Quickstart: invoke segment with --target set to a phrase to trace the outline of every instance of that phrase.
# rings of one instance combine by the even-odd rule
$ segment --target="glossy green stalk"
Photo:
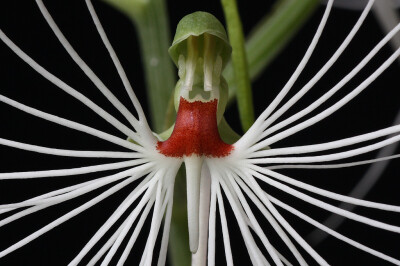
[[[232,48],[232,62],[234,75],[234,79],[236,86],[237,99],[240,119],[243,131],[247,131],[254,122],[254,110],[252,98],[251,84],[249,76],[249,70],[247,62],[242,25],[237,6],[236,0],[221,0],[222,5],[224,12],[227,25],[228,34]]]
[[[170,96],[175,86],[175,70],[168,53],[168,49],[171,42],[169,23],[165,0],[105,0],[122,11],[132,20],[136,27],[138,34],[141,48],[142,62],[144,67],[146,79],[146,85],[152,124],[153,131],[160,132],[166,129],[164,123],[166,113]]]
[[[281,0],[276,5],[272,13],[265,16],[252,31],[246,42],[246,52],[247,56],[249,73],[251,80],[254,80],[268,65],[279,53],[304,24],[316,8],[320,4],[320,0]],[[232,102],[239,93],[235,83],[234,68],[230,63],[224,71],[224,75],[229,85],[229,102]]]

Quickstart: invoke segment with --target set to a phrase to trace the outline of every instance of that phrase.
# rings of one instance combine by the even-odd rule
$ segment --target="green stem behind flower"
[[[234,79],[236,86],[237,99],[240,119],[243,131],[247,131],[254,122],[254,110],[252,98],[251,85],[249,74],[249,70],[247,62],[242,25],[237,7],[236,0],[221,0],[222,5],[224,12],[228,30],[228,34],[232,48],[232,62],[234,75]]]
[[[246,42],[246,50],[249,72],[251,80],[254,80],[268,65],[279,53],[297,32],[312,14],[321,1],[317,0],[281,0],[276,5],[272,13],[265,16],[252,31]],[[229,85],[229,100],[230,104],[235,99],[238,92],[235,82],[234,71],[232,64],[228,64],[223,74]]]
[[[151,0],[147,1],[139,0],[105,0],[125,13],[134,23],[138,32],[141,50],[142,62],[145,69],[146,85],[152,123],[152,127],[156,132],[160,132],[166,129],[164,123],[166,113],[170,96],[173,91],[176,82],[175,77],[175,71],[172,62],[169,57],[168,50],[171,40],[168,17],[165,0]]]

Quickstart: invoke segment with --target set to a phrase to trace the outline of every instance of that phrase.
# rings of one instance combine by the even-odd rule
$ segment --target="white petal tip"
[[[212,91],[212,86],[208,85],[205,85],[204,87],[204,91]]]
[[[199,243],[197,238],[197,241],[190,241],[190,250],[192,254],[193,254],[197,253],[198,249],[198,245]]]
[[[190,249],[192,253],[196,253],[198,248],[199,242],[199,213],[200,191],[200,186],[201,170],[203,162],[202,158],[195,156],[185,158],[186,175],[187,183],[187,195],[188,219],[189,239]]]

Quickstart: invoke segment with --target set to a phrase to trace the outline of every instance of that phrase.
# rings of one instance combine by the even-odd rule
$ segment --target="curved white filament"
[[[304,249],[308,253],[321,265],[329,265],[306,241],[299,235],[281,215],[272,204],[268,198],[268,194],[263,191],[252,176],[248,172],[243,175],[247,178],[243,179],[248,186],[253,188],[252,189],[255,193],[257,197],[258,197],[262,200],[264,204],[274,217],[279,221],[281,225]]]
[[[0,173],[0,180],[11,179],[27,179],[34,178],[53,177],[66,176],[79,175],[97,172],[113,170],[123,168],[131,167],[148,162],[150,161],[146,159],[136,159],[122,162],[105,164],[90,166],[74,168],[66,169],[48,170],[42,171],[16,172],[6,173]]]
[[[236,144],[236,148],[237,146],[240,151],[243,148],[247,148],[246,143],[251,142],[257,135],[261,133],[257,130],[264,121],[274,110],[286,95],[292,87],[295,82],[305,67],[311,56],[318,42],[324,28],[328,19],[332,6],[334,0],[329,0],[324,13],[317,30],[313,38],[311,43],[306,52],[304,56],[289,80],[273,101],[263,112],[257,119],[253,125]]]
[[[97,179],[95,182],[85,182],[89,184],[88,185],[78,188],[70,192],[63,194],[54,196],[50,198],[39,199],[33,200],[24,201],[20,203],[4,204],[0,205],[0,209],[5,208],[17,208],[29,206],[36,205],[51,203],[55,204],[66,199],[70,199],[76,197],[103,186],[119,180],[128,176],[139,178],[141,175],[154,165],[150,164],[146,164],[139,167],[123,171],[116,174]]]
[[[316,206],[333,213],[346,217],[355,221],[369,225],[373,227],[379,228],[385,230],[397,233],[400,233],[400,227],[388,224],[381,222],[359,215],[350,212],[336,207],[332,205],[311,197],[303,193],[289,187],[271,179],[263,175],[252,170],[251,173],[256,177],[270,185],[304,201]],[[255,181],[251,182],[255,185]]]
[[[127,223],[127,220],[125,220],[114,233],[107,241],[102,247],[95,255],[87,264],[87,266],[94,266],[100,259],[105,253],[112,245],[115,241],[115,240],[118,236],[124,227]],[[150,203],[149,201],[148,206]]]
[[[135,229],[130,238],[117,264],[119,266],[123,265],[126,260],[127,259],[132,248],[142,228],[145,221],[148,216],[152,206],[153,206],[155,198],[152,199],[152,200],[148,202],[146,207],[142,214],[140,219],[136,225]]]
[[[45,6],[42,0],[35,0],[43,16],[57,38],[70,56],[86,75],[103,94],[112,104],[116,109],[120,111],[123,116],[128,120],[135,129],[138,129],[138,121],[116,97],[112,93],[96,75],[82,59],[68,41],[57,25]]]
[[[223,237],[224,246],[226,262],[228,266],[233,266],[232,250],[231,249],[229,234],[227,222],[223,200],[221,193],[220,187],[217,188],[217,193],[218,205],[220,214],[221,222]]]
[[[148,188],[148,189],[127,219],[127,223],[120,233],[111,247],[103,261],[102,260],[101,266],[103,266],[108,265],[115,254],[117,250],[120,246],[125,237],[140,213],[147,203],[153,201],[154,195],[151,195],[155,188]]]
[[[68,191],[68,192],[63,194],[59,194],[53,197],[43,198],[43,195],[30,200],[25,201],[20,203],[8,204],[2,206],[8,211],[21,207],[34,206],[14,214],[0,221],[0,227],[21,218],[25,216],[43,209],[63,202],[77,197],[85,194],[94,190],[98,188],[119,180],[131,175],[129,179],[131,183],[141,177],[141,175],[147,171],[151,165],[146,165],[148,166],[139,167],[135,169],[132,169],[113,175],[97,179],[92,182],[90,181],[80,184],[76,189]]]
[[[129,96],[132,102],[139,117],[139,124],[137,130],[140,131],[141,138],[143,138],[147,144],[154,144],[154,137],[149,127],[147,122],[146,117],[140,104],[121,64],[103,28],[94,8],[90,0],[86,0],[86,3],[91,16],[98,32],[116,68],[118,73]]]
[[[157,265],[158,266],[164,266],[166,262],[167,253],[168,249],[168,243],[170,231],[171,220],[173,203],[173,185],[168,189],[172,191],[169,194],[167,210],[165,216],[164,221],[163,236],[162,236],[160,252],[159,259]]]
[[[136,136],[137,134],[116,119],[100,107],[85,96],[68,85],[45,69],[31,58],[9,39],[0,28],[0,39],[19,57],[41,75],[55,85],[65,92],[78,100],[88,107],[98,115],[116,128],[127,136],[131,137],[135,141],[139,142]]]
[[[370,254],[397,265],[399,265],[400,261],[386,255],[359,243],[336,232],[307,216],[286,204],[271,196],[269,196],[269,199],[278,206],[279,206],[295,215],[300,218],[316,227],[341,240],[353,246]]]
[[[51,122],[79,131],[83,132],[110,142],[131,150],[136,151],[144,152],[145,150],[140,146],[128,141],[124,139],[119,138],[107,133],[98,130],[76,122],[56,116],[22,104],[0,94],[0,102],[3,102],[18,109],[27,113]]]
[[[99,151],[87,151],[71,150],[50,148],[13,141],[2,138],[0,138],[0,145],[2,145],[24,150],[40,153],[59,156],[75,157],[100,158],[140,158],[144,155],[134,152],[121,152]]]
[[[251,159],[245,160],[253,163],[265,163],[263,164],[270,163],[310,163],[331,161],[343,159],[367,153],[397,142],[400,140],[400,135],[396,135],[393,137],[391,137],[379,142],[359,148],[347,151],[341,152],[325,155],[313,156],[295,157],[291,157],[261,158]]]
[[[400,54],[400,48],[399,48],[375,71],[366,79],[351,92],[344,97],[336,103],[331,106],[320,113],[295,126],[292,127],[277,134],[272,137],[266,139],[255,145],[249,149],[257,150],[261,147],[268,146],[278,141],[296,133],[315,124],[338,110],[354,98],[373,82],[376,79],[395,61]],[[400,29],[400,24],[398,26]]]
[[[232,202],[232,205],[230,201],[230,203],[234,212],[236,219],[238,224],[246,246],[251,260],[254,265],[263,265],[264,259],[255,242],[253,237],[250,232],[244,217],[243,216],[242,212],[238,210],[238,206]],[[210,172],[212,177],[213,183],[215,179],[215,193],[217,193],[217,186],[220,186],[220,175],[215,167],[210,166]],[[232,198],[229,196],[228,201]],[[212,247],[215,248],[215,246]],[[209,257],[210,260],[210,254]],[[211,229],[211,224],[210,227]]]
[[[154,173],[151,173],[133,190],[119,206],[109,218],[96,233],[92,237],[89,241],[79,253],[68,265],[70,266],[77,265],[83,258],[93,247],[100,239],[111,227],[134,201],[147,189],[146,193],[151,193],[148,191],[151,191],[150,187],[154,186],[154,183],[156,183],[159,177],[154,176]]]
[[[130,179],[132,178],[128,178],[99,195],[86,203],[62,216],[44,227],[28,236],[16,243],[4,250],[0,252],[0,258],[20,248],[54,228],[72,218],[106,198],[124,187],[134,180]]]
[[[247,213],[245,215],[249,218],[253,229],[255,230],[262,241],[264,246],[276,265],[284,266],[275,251],[268,239],[264,237],[261,229],[258,225],[258,223],[254,224],[254,217],[249,217]],[[232,194],[230,189],[228,187],[223,179],[222,175],[219,180],[222,187],[228,199],[228,201],[231,206],[233,211],[237,213],[241,205],[238,205],[235,200],[233,200]],[[240,215],[236,216],[238,222],[239,222],[240,216],[244,216],[242,215],[244,214]],[[245,234],[249,233],[251,232],[245,232],[247,233]],[[244,235],[243,233],[242,231],[242,235]]]
[[[307,265],[307,264],[302,256],[285,232],[282,229],[279,224],[268,211],[263,205],[261,202],[249,188],[236,174],[235,179],[235,180],[261,212],[271,225],[295,257],[301,266],[302,265]],[[234,187],[238,194],[242,192],[235,186]],[[243,196],[244,195],[240,196],[245,200]],[[233,183],[232,181],[233,185],[236,185]]]
[[[247,157],[251,158],[256,157],[265,157],[290,154],[291,155],[316,152],[330,150],[352,145],[382,137],[397,133],[400,133],[400,125],[397,125],[389,127],[383,129],[368,133],[352,137],[329,142],[319,144],[296,146],[285,148],[277,148],[250,153],[252,154]]]
[[[249,166],[259,172],[264,174],[275,178],[281,181],[292,185],[316,194],[329,198],[339,201],[349,203],[355,205],[387,211],[396,212],[400,212],[400,206],[379,203],[368,201],[347,196],[332,192],[298,181],[287,176],[267,169],[256,166]]]
[[[369,0],[362,13],[350,32],[342,43],[339,47],[331,57],[325,64],[303,88],[277,111],[273,115],[267,119],[263,125],[263,131],[270,125],[292,106],[313,87],[316,83],[330,68],[334,64],[344,51],[352,40],[355,35],[358,31],[363,23],[375,1],[373,0]],[[279,127],[275,126],[261,134],[257,141],[285,125],[302,117],[313,110],[317,107],[323,102],[319,101],[314,103],[303,112],[299,113],[292,117],[279,124],[285,124]],[[372,56],[368,56],[361,62],[365,62],[365,64],[360,63],[360,68],[365,65],[376,53],[382,46],[381,44],[378,49],[374,49],[376,52],[369,54]],[[349,80],[357,73],[354,71],[349,74]],[[383,39],[388,41],[391,37]],[[380,43],[386,43],[384,41]],[[274,131],[271,129],[274,128]],[[354,75],[350,75],[354,73]]]
[[[298,164],[288,165],[278,165],[266,167],[266,168],[270,170],[285,169],[328,169],[341,168],[357,166],[361,165],[377,163],[378,162],[387,161],[393,159],[400,158],[400,154],[396,155],[395,155],[383,157],[375,159],[366,160],[347,163],[337,164],[331,164],[319,165],[321,164],[315,165],[311,165],[313,164],[307,165]]]

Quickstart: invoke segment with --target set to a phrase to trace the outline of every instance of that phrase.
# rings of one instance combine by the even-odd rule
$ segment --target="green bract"
[[[191,36],[200,36],[206,33],[216,37],[216,44],[217,48],[221,49],[220,54],[222,58],[224,68],[226,64],[230,58],[232,49],[229,43],[227,35],[225,30],[223,26],[216,17],[208,13],[199,11],[188,15],[181,19],[177,26],[177,27],[173,42],[169,49],[169,53],[175,64],[178,66],[179,55],[185,53],[186,49],[186,40]]]

